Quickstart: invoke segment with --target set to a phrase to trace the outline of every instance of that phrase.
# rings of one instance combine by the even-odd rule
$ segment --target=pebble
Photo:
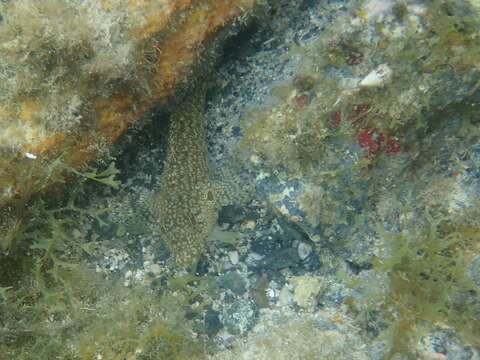
[[[233,265],[237,265],[239,262],[239,255],[237,251],[232,251],[228,253],[228,256],[231,264]]]
[[[293,297],[294,302],[301,308],[305,310],[313,310],[317,303],[317,298],[320,293],[324,289],[324,285],[320,278],[309,275],[304,275],[302,276],[292,277],[289,281],[294,288]]]
[[[231,290],[234,294],[238,295],[242,295],[246,292],[247,284],[245,279],[239,273],[235,272],[229,272],[229,273],[222,275],[218,278],[218,283],[221,288],[227,289]]]
[[[297,252],[298,250],[298,255],[301,260],[305,260],[311,253],[312,251],[312,247],[311,245],[307,243],[302,242],[298,245]]]
[[[223,326],[220,320],[219,312],[210,308],[206,311],[204,319],[204,323],[206,330],[208,336],[211,337],[215,336],[222,328]]]
[[[372,71],[364,78],[360,81],[360,86],[366,88],[382,87],[390,80],[392,76],[392,71],[390,67],[386,64],[380,64],[376,69]]]

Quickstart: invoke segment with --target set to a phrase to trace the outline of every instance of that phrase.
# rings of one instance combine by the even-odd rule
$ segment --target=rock
[[[219,314],[220,313],[210,308],[205,312],[204,322],[206,330],[208,336],[211,337],[215,336],[223,327],[223,325],[220,320]]]
[[[237,205],[229,205],[222,207],[219,211],[218,218],[218,222],[221,226],[223,224],[227,224],[231,228],[235,224],[241,223],[246,217],[245,210],[241,207]]]
[[[245,333],[252,328],[254,324],[257,312],[255,304],[251,299],[241,299],[237,300],[231,304],[224,310],[223,323],[229,333],[236,335],[241,335]]]
[[[231,290],[234,294],[239,295],[243,295],[246,291],[246,282],[242,275],[237,272],[233,271],[226,274],[222,275],[218,278],[218,283],[221,288],[227,289]]]
[[[125,7],[123,2],[90,0],[78,3],[57,2],[58,8],[42,3],[31,5],[29,1],[11,2],[1,4],[2,21],[0,28],[2,47],[2,68],[8,68],[8,76],[2,81],[0,110],[0,149],[2,154],[0,164],[0,208],[18,197],[27,202],[30,195],[63,178],[65,168],[76,168],[106,152],[106,146],[114,142],[129,128],[153,107],[165,101],[190,72],[202,53],[203,45],[211,40],[218,31],[255,7],[256,0],[233,0],[214,2],[208,6],[198,5],[191,1],[177,0],[155,3],[131,0]],[[66,21],[57,21],[59,12]],[[61,154],[62,166],[55,162]]]
[[[247,167],[252,169],[257,188],[265,195],[276,211],[287,219],[306,227],[312,238],[316,235],[335,241],[347,237],[353,220],[367,202],[369,186],[360,169],[389,159],[401,166],[411,158],[406,148],[419,137],[413,129],[428,126],[424,116],[432,115],[448,106],[467,98],[475,91],[479,76],[475,59],[478,45],[468,46],[471,36],[477,36],[478,14],[467,2],[456,2],[448,9],[438,4],[423,4],[424,11],[418,11],[415,1],[400,9],[395,1],[365,1],[358,3],[361,10],[349,3],[344,11],[333,17],[331,22],[317,19],[325,30],[322,34],[309,29],[310,39],[301,45],[303,56],[297,56],[295,49],[278,57],[290,59],[286,63],[277,64],[274,51],[265,49],[271,56],[267,65],[262,57],[251,56],[248,61],[253,73],[248,79],[248,97],[238,98],[238,89],[234,89],[233,107],[219,105],[214,114],[222,114],[220,121],[242,128],[240,148]],[[298,80],[300,76],[309,76],[308,92],[313,92],[308,105],[299,107],[295,100],[299,93]],[[458,44],[443,29],[464,18],[475,24],[465,33],[455,31]],[[259,67],[276,81],[280,88],[269,96],[265,90],[269,77],[258,79]],[[236,77],[233,81],[240,88],[246,84]],[[418,66],[418,58],[429,59],[423,66]],[[446,49],[452,52],[453,58],[445,58]],[[239,108],[246,114],[237,121]],[[449,64],[444,68],[436,66],[445,62]],[[405,16],[394,16],[402,11],[406,12]],[[425,34],[437,34],[432,37],[423,38]],[[446,72],[448,65],[456,70]],[[356,195],[348,196],[351,190]]]
[[[317,277],[309,275],[305,275],[301,276],[295,277],[289,279],[289,283],[293,285],[293,299],[296,304],[303,309],[306,310],[312,311],[317,304],[317,298],[319,294],[323,291],[325,286],[321,280]]]
[[[298,245],[297,252],[298,250],[298,255],[301,260],[305,260],[307,257],[311,255],[312,251],[312,246],[309,244],[302,242]]]

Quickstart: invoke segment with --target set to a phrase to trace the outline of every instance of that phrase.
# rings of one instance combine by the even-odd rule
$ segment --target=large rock
[[[153,106],[165,101],[193,69],[206,45],[220,29],[246,15],[256,5],[256,0],[201,1],[181,0],[137,1],[129,0],[113,1],[107,0],[74,2],[63,0],[51,0],[39,2],[31,0],[4,1],[0,7],[2,18],[0,26],[0,70],[2,77],[0,89],[0,208],[15,201],[24,202],[33,194],[46,188],[54,181],[64,176],[66,169],[78,167],[106,152],[122,133],[136,122]]]

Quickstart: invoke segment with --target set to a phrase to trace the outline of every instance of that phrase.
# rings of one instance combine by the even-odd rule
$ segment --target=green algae
[[[441,325],[454,328],[463,338],[476,348],[480,348],[480,324],[478,320],[480,313],[480,304],[478,300],[478,289],[468,274],[468,262],[480,241],[480,225],[477,220],[478,210],[470,214],[464,213],[465,218],[455,219],[448,217],[439,221],[432,220],[408,225],[397,234],[384,235],[390,256],[375,261],[375,270],[387,274],[390,286],[383,298],[383,305],[389,327],[380,335],[389,343],[390,358],[397,353],[414,355],[413,346],[433,325]]]
[[[378,239],[374,257],[367,260],[372,263],[374,272],[382,281],[375,280],[363,282],[358,278],[350,284],[352,288],[359,289],[363,287],[365,292],[365,303],[348,301],[351,311],[367,333],[378,332],[388,351],[388,360],[401,356],[414,359],[418,358],[418,345],[424,336],[436,329],[452,329],[460,336],[466,345],[479,349],[480,327],[480,312],[479,287],[473,280],[469,267],[478,252],[480,241],[479,204],[478,200],[456,207],[451,201],[459,190],[457,177],[462,176],[462,165],[455,163],[456,157],[468,153],[460,144],[477,144],[480,135],[478,128],[470,124],[478,110],[477,105],[475,110],[468,108],[462,113],[456,113],[461,124],[457,134],[439,135],[425,139],[423,145],[417,144],[414,151],[422,153],[423,157],[406,169],[391,189],[387,184],[387,192],[380,195],[376,204],[378,218],[376,232]],[[435,175],[439,160],[433,161],[443,147],[449,149],[452,176]],[[392,221],[392,216],[398,219],[398,226],[386,229],[386,224]],[[402,190],[401,183],[416,184],[410,188]],[[430,175],[417,178],[419,173]],[[389,173],[388,169],[383,169],[383,173]]]
[[[102,254],[108,241],[102,234],[102,229],[113,226],[108,218],[110,209],[107,200],[98,200],[91,204],[95,183],[81,175],[80,182],[65,200],[39,198],[24,219],[24,225],[17,231],[8,251],[1,254],[0,263],[0,353],[7,358],[24,359],[67,359],[90,360],[100,356],[104,359],[175,359],[202,358],[205,353],[203,337],[192,338],[192,320],[186,320],[190,302],[208,292],[208,284],[195,278],[173,279],[160,288],[141,285],[126,288],[118,276],[110,276],[98,271],[93,264]],[[205,306],[198,306],[199,312]]]

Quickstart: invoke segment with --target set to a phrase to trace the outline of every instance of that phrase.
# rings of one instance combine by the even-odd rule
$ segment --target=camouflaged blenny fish
[[[203,249],[206,240],[212,231],[217,219],[218,196],[215,182],[213,181],[208,156],[203,117],[205,90],[202,89],[184,102],[171,116],[167,145],[167,152],[164,170],[161,179],[161,188],[154,200],[153,206],[157,226],[177,265],[183,268],[189,268],[195,265]]]

